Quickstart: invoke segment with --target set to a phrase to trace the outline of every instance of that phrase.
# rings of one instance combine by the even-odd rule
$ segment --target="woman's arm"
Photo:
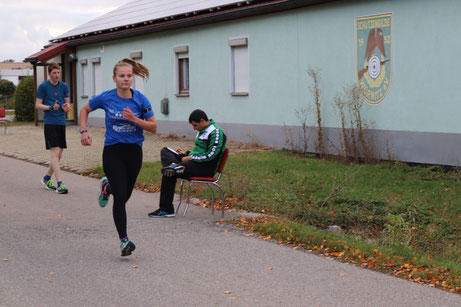
[[[92,141],[91,137],[87,131],[87,126],[88,116],[90,112],[92,112],[91,107],[90,109],[89,103],[86,103],[82,108],[80,112],[80,124],[81,140],[81,144],[84,146],[91,146]]]
[[[155,116],[153,116],[145,120],[136,117],[129,107],[127,107],[123,109],[123,118],[135,124],[144,130],[154,133],[157,131],[157,125],[156,121]]]

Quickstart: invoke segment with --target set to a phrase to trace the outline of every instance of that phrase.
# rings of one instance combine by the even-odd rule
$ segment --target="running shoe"
[[[100,207],[104,208],[107,205],[110,195],[105,193],[105,188],[106,186],[109,182],[107,178],[105,176],[101,178],[100,186],[100,190],[98,198],[98,200]]]
[[[121,247],[121,256],[128,256],[132,254],[132,253],[136,248],[135,244],[132,241],[125,237],[126,238],[122,239],[120,247]]]
[[[174,210],[170,211],[166,211],[161,209],[157,209],[157,210],[148,214],[149,217],[154,218],[160,218],[158,217],[164,218],[175,217],[175,213]]]
[[[60,194],[67,194],[68,192],[68,190],[66,186],[62,183],[56,188],[56,192]]]
[[[56,190],[56,188],[54,184],[50,178],[47,182],[43,177],[41,180],[41,182],[45,187],[48,190]]]
[[[183,174],[184,172],[185,167],[182,165],[174,163],[171,164],[163,168],[162,169],[161,171],[162,175],[169,177],[171,177],[177,175]]]

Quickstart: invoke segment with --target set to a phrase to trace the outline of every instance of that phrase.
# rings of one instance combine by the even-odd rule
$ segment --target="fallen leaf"
[[[272,267],[268,267],[267,270],[273,270],[273,268]]]
[[[223,292],[226,294],[231,294],[231,291],[227,291],[229,290]]]
[[[6,207],[6,204],[2,204],[3,207]]]
[[[54,275],[56,273],[54,272],[50,272],[49,275]]]
[[[341,277],[344,277],[346,275],[343,273],[339,273],[340,278]]]
[[[3,258],[3,259],[1,260],[5,262],[9,260],[7,258]]]
[[[140,259],[142,257],[138,255],[138,256],[135,257],[138,259]]]
[[[139,267],[135,265],[134,265],[131,267],[135,269]]]
[[[236,300],[236,298],[234,297],[231,297],[227,299],[231,300]]]
[[[207,260],[210,262],[214,262],[216,260],[212,259]]]

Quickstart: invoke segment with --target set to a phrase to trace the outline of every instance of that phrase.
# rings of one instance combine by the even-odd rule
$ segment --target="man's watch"
[[[82,130],[81,129],[80,134],[86,133],[88,131],[86,130]]]
[[[49,107],[49,111],[54,111],[53,107],[51,104]]]

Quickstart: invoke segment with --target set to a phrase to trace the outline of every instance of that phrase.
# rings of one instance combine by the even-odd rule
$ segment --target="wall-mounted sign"
[[[392,14],[386,14],[363,17],[359,17],[355,19],[356,35],[356,52],[358,87],[364,99],[369,103],[376,104],[384,99],[389,89],[391,81],[392,63]]]

